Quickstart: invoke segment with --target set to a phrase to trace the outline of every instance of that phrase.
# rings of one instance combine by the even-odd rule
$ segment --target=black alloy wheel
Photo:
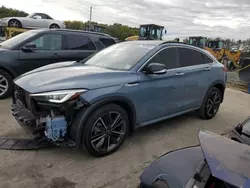
[[[212,117],[213,116],[216,114],[219,108],[221,101],[220,92],[216,91],[215,91],[209,96],[206,107],[207,109],[207,114]]]
[[[127,113],[124,109],[117,105],[113,104],[110,104],[103,106],[92,113],[88,119],[83,134],[83,145],[85,149],[91,154],[98,157],[105,156],[110,154],[114,152],[121,146],[124,141],[128,131],[129,122]]]
[[[202,106],[199,111],[199,114],[201,118],[206,119],[210,119],[214,117],[217,113],[219,109],[222,99],[222,95],[221,91],[217,88],[216,89],[215,87],[211,89],[206,97],[206,98]]]

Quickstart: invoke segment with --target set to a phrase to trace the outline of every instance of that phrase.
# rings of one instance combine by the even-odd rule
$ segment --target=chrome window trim
[[[189,49],[194,50],[201,53],[206,56],[214,62],[210,63],[203,63],[206,64],[211,64],[215,63],[215,60],[213,56],[212,58],[210,54],[206,54],[206,53],[202,51],[204,50],[196,49],[195,47],[185,46],[168,46],[166,47],[165,47],[161,49],[151,56],[137,71],[137,72],[141,72],[141,71],[149,61],[153,58],[159,53],[163,50],[170,48],[185,48]],[[185,67],[195,66],[197,65],[192,65],[188,66],[179,67],[173,68],[176,69],[177,69]],[[168,69],[168,70],[172,70],[173,69]]]

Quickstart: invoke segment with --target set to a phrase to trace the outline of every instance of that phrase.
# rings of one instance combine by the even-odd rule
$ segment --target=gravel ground
[[[218,133],[220,133],[230,129],[235,125],[249,116],[250,95],[242,92],[231,89],[227,89],[224,101],[217,116],[212,119],[207,121],[199,119],[195,114],[189,114],[169,120],[137,130],[133,136],[129,137],[121,148],[115,154],[102,158],[94,158],[84,153],[80,153],[68,148],[61,148],[47,149],[35,151],[14,151],[0,150],[0,188],[25,188],[29,187],[36,188],[76,188],[80,187],[89,188],[135,188],[138,183],[138,177],[144,168],[157,157],[168,151],[182,147],[197,144],[198,142],[196,134],[199,129],[206,129]],[[12,117],[9,106],[12,100],[8,99],[0,102],[0,136],[9,136],[26,137],[22,130]]]

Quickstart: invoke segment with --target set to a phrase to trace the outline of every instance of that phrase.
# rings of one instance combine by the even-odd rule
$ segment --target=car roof
[[[96,32],[88,31],[81,30],[65,29],[52,29],[46,28],[43,28],[39,29],[32,29],[35,30],[42,32],[51,31],[65,32],[78,33],[83,33],[93,35],[97,35],[105,37],[113,38],[113,37],[105,33]]]
[[[159,40],[136,40],[132,41],[124,41],[127,43],[133,43],[142,44],[146,45],[144,44],[159,46],[159,45],[174,46],[184,47],[188,47],[198,50],[206,52],[207,51],[203,49],[192,45],[180,42],[169,41]]]
[[[162,44],[166,42],[165,41],[157,40],[136,40],[132,41],[125,41],[123,42],[129,43],[144,44],[144,45],[148,44],[149,45],[153,45],[157,46]]]
[[[199,131],[198,136],[203,153],[207,162],[212,175],[217,178],[232,185],[237,187],[246,188],[250,186],[250,162],[249,164],[250,158],[250,146],[245,144],[240,143],[223,136],[207,131]]]

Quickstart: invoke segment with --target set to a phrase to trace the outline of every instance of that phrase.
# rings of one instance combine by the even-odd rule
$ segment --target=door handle
[[[53,57],[59,57],[61,56],[57,53],[55,53],[54,52]]]
[[[203,70],[208,71],[212,70],[211,69],[211,67],[207,67]]]
[[[183,72],[180,72],[176,73],[176,76],[183,76],[185,74]]]

